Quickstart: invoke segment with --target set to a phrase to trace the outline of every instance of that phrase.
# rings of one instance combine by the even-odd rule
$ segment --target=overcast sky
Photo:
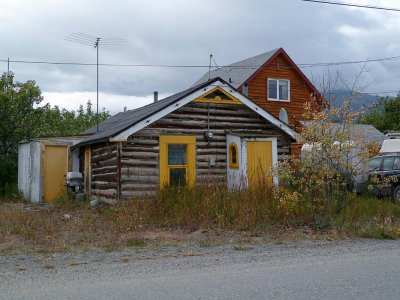
[[[104,38],[123,38],[127,42],[122,46],[103,45],[99,49],[100,63],[121,64],[193,65],[207,65],[211,52],[218,65],[226,65],[282,46],[297,64],[309,63],[351,61],[400,56],[400,12],[395,12],[311,3],[298,0],[241,0],[145,0],[103,0],[2,0],[0,7],[0,59],[36,61],[96,63],[96,52],[94,48],[64,40],[69,34],[79,32]],[[124,106],[131,109],[151,102],[154,89],[164,97],[189,87],[208,69],[200,68],[176,68],[112,67],[100,66],[100,107],[104,107],[112,113],[122,110]],[[96,68],[92,66],[79,66],[11,63],[10,67],[18,81],[35,80],[43,92],[44,102],[75,110],[90,99],[96,101]],[[367,92],[378,93],[391,92],[395,94],[399,89],[400,59],[368,63],[358,86],[365,87]],[[340,72],[349,83],[354,82],[361,65],[351,65],[309,68],[301,69],[318,86],[323,74]],[[400,1],[390,0],[347,0],[352,3],[400,8]],[[7,62],[0,62],[1,72],[7,71]]]

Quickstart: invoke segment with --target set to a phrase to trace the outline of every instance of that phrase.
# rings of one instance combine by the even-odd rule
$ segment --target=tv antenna
[[[104,46],[123,45],[126,41],[121,38],[105,38],[92,36],[84,33],[73,33],[67,36],[66,36],[65,40],[76,43],[96,48],[96,131],[99,132],[99,49],[100,45]]]

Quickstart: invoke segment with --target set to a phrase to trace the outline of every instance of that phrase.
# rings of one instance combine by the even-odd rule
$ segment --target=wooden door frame
[[[91,185],[92,180],[91,156],[91,147],[90,145],[86,145],[84,149],[84,190],[86,194],[87,200],[91,195]]]
[[[242,156],[241,160],[243,165],[244,171],[243,169],[243,174],[246,174],[247,182],[247,187],[249,187],[248,176],[248,171],[247,150],[247,142],[272,142],[272,166],[276,165],[278,161],[277,137],[272,137],[268,138],[248,138],[242,139]],[[275,174],[275,176],[273,176],[273,183],[274,185],[278,185],[278,178]]]

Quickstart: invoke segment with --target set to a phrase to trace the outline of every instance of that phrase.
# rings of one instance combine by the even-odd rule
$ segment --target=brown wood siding
[[[198,185],[207,181],[217,184],[224,184],[226,180],[226,137],[226,133],[239,134],[244,138],[257,137],[277,137],[278,143],[278,158],[282,159],[284,155],[289,155],[291,138],[286,134],[243,105],[212,104],[192,102],[129,137],[128,142],[122,144],[120,151],[121,158],[120,165],[121,169],[120,173],[121,183],[120,192],[123,199],[139,197],[145,194],[153,194],[159,189],[159,135],[196,135],[196,181]],[[115,162],[109,164],[111,174],[116,178],[116,155],[117,151],[115,146],[115,150],[107,147],[107,151],[112,151]],[[207,121],[209,117],[209,129],[214,133],[213,141],[209,144],[204,140],[204,133],[207,129]],[[209,167],[207,158],[212,155],[216,158],[216,165]],[[112,180],[110,188],[117,189],[116,183]],[[109,158],[105,154],[104,158]]]
[[[301,149],[303,145],[304,144],[298,143],[291,143],[291,157],[295,159],[301,159]]]
[[[313,92],[307,85],[303,78],[292,68],[287,60],[281,55],[277,59],[280,63],[280,67],[277,67],[276,59],[266,67],[258,72],[258,73],[248,84],[248,95],[251,100],[278,118],[280,109],[284,107],[288,114],[290,126],[296,126],[296,122],[303,119],[303,113],[304,103],[311,101],[311,95]],[[268,100],[267,85],[268,78],[283,79],[290,80],[290,102]]]

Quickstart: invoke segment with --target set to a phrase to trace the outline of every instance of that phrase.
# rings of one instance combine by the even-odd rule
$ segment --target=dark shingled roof
[[[148,117],[185,97],[190,94],[210,84],[211,82],[207,82],[201,83],[183,91],[158,101],[139,108],[119,113],[98,124],[100,129],[97,133],[97,125],[81,133],[80,135],[91,135],[90,137],[83,140],[75,146],[77,147],[98,142],[105,141]],[[220,78],[216,78],[211,81],[213,82],[217,81]]]
[[[213,79],[219,77],[230,83],[234,88],[238,88],[242,84],[254,73],[266,62],[280,49],[276,49],[241,61],[229,65],[224,67],[219,68],[210,72],[210,79]],[[197,85],[208,81],[209,77],[208,71],[194,84]]]

